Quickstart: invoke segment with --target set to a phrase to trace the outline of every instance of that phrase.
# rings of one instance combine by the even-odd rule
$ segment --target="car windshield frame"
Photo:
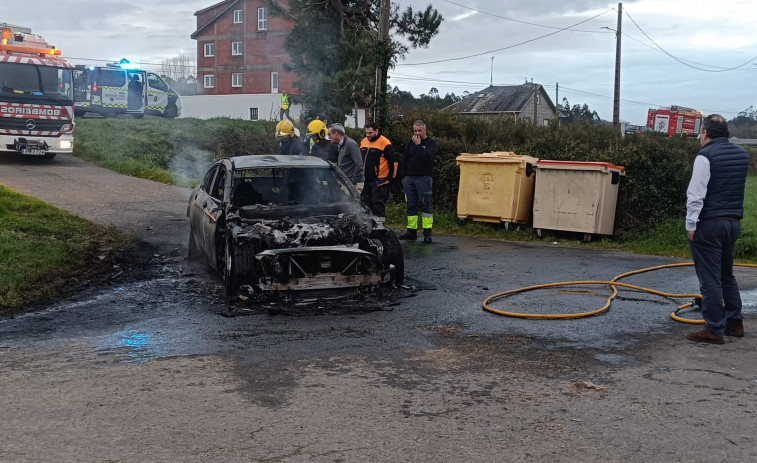
[[[331,166],[275,166],[273,167],[250,167],[238,168],[234,170],[231,200],[231,204],[237,207],[263,209],[274,209],[292,206],[330,206],[347,203],[359,203],[355,190],[348,187],[349,181],[336,169]]]

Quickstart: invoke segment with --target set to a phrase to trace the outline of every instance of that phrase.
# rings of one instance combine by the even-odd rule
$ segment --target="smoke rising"
[[[175,184],[180,186],[193,188],[199,184],[204,176],[212,161],[212,154],[208,151],[199,148],[192,144],[186,144],[180,149],[178,154],[170,160],[169,167],[172,173],[172,179]]]

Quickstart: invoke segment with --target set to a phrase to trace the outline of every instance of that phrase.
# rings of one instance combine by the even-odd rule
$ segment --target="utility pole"
[[[390,62],[390,55],[389,20],[391,7],[390,0],[380,0],[379,35],[379,42],[377,45],[378,54],[376,74],[376,84],[374,114],[374,121],[378,123],[381,129],[385,129],[388,123],[388,112],[387,89],[388,70]]]
[[[622,20],[622,3],[618,3],[618,16],[616,34],[616,51],[615,72],[614,91],[613,114],[613,126],[618,127],[620,123],[619,117],[620,107],[620,72],[621,50]]]

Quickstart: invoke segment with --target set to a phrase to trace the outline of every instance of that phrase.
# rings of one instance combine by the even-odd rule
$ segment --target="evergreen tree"
[[[400,14],[397,6],[393,5],[390,18],[391,40],[384,42],[378,40],[379,0],[290,0],[286,3],[268,0],[272,14],[286,17],[294,22],[294,27],[284,43],[292,61],[284,69],[295,73],[298,78],[295,85],[303,95],[297,100],[313,112],[327,112],[329,120],[338,121],[358,105],[369,105],[374,102],[377,90],[376,73],[377,65],[388,70],[412,48],[426,47],[436,34],[443,19],[440,13],[429,5],[423,11],[416,11],[410,6]]]

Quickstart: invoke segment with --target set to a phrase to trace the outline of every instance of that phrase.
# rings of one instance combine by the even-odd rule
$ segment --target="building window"
[[[243,53],[243,45],[242,47],[243,42],[239,41],[237,42],[232,42],[232,55],[242,55]]]
[[[259,7],[261,8],[258,8],[258,30],[267,30],[267,8],[263,7]]]
[[[258,120],[258,108],[250,108],[250,120]]]
[[[215,76],[211,74],[212,75],[205,75],[204,78],[204,88],[214,88],[215,86]]]
[[[543,121],[542,125],[545,126],[549,126],[550,120],[551,119],[543,119]]]
[[[540,95],[538,94],[536,94],[536,103],[537,105],[540,104]]]
[[[204,46],[204,56],[207,57],[213,57],[215,53],[215,43],[205,43]]]
[[[232,87],[241,87],[242,85],[242,73],[232,73]]]
[[[271,75],[271,93],[278,93],[278,84],[279,86],[278,79],[278,72],[272,72]]]
[[[233,23],[238,24],[243,22],[243,10],[234,10],[233,13]]]

